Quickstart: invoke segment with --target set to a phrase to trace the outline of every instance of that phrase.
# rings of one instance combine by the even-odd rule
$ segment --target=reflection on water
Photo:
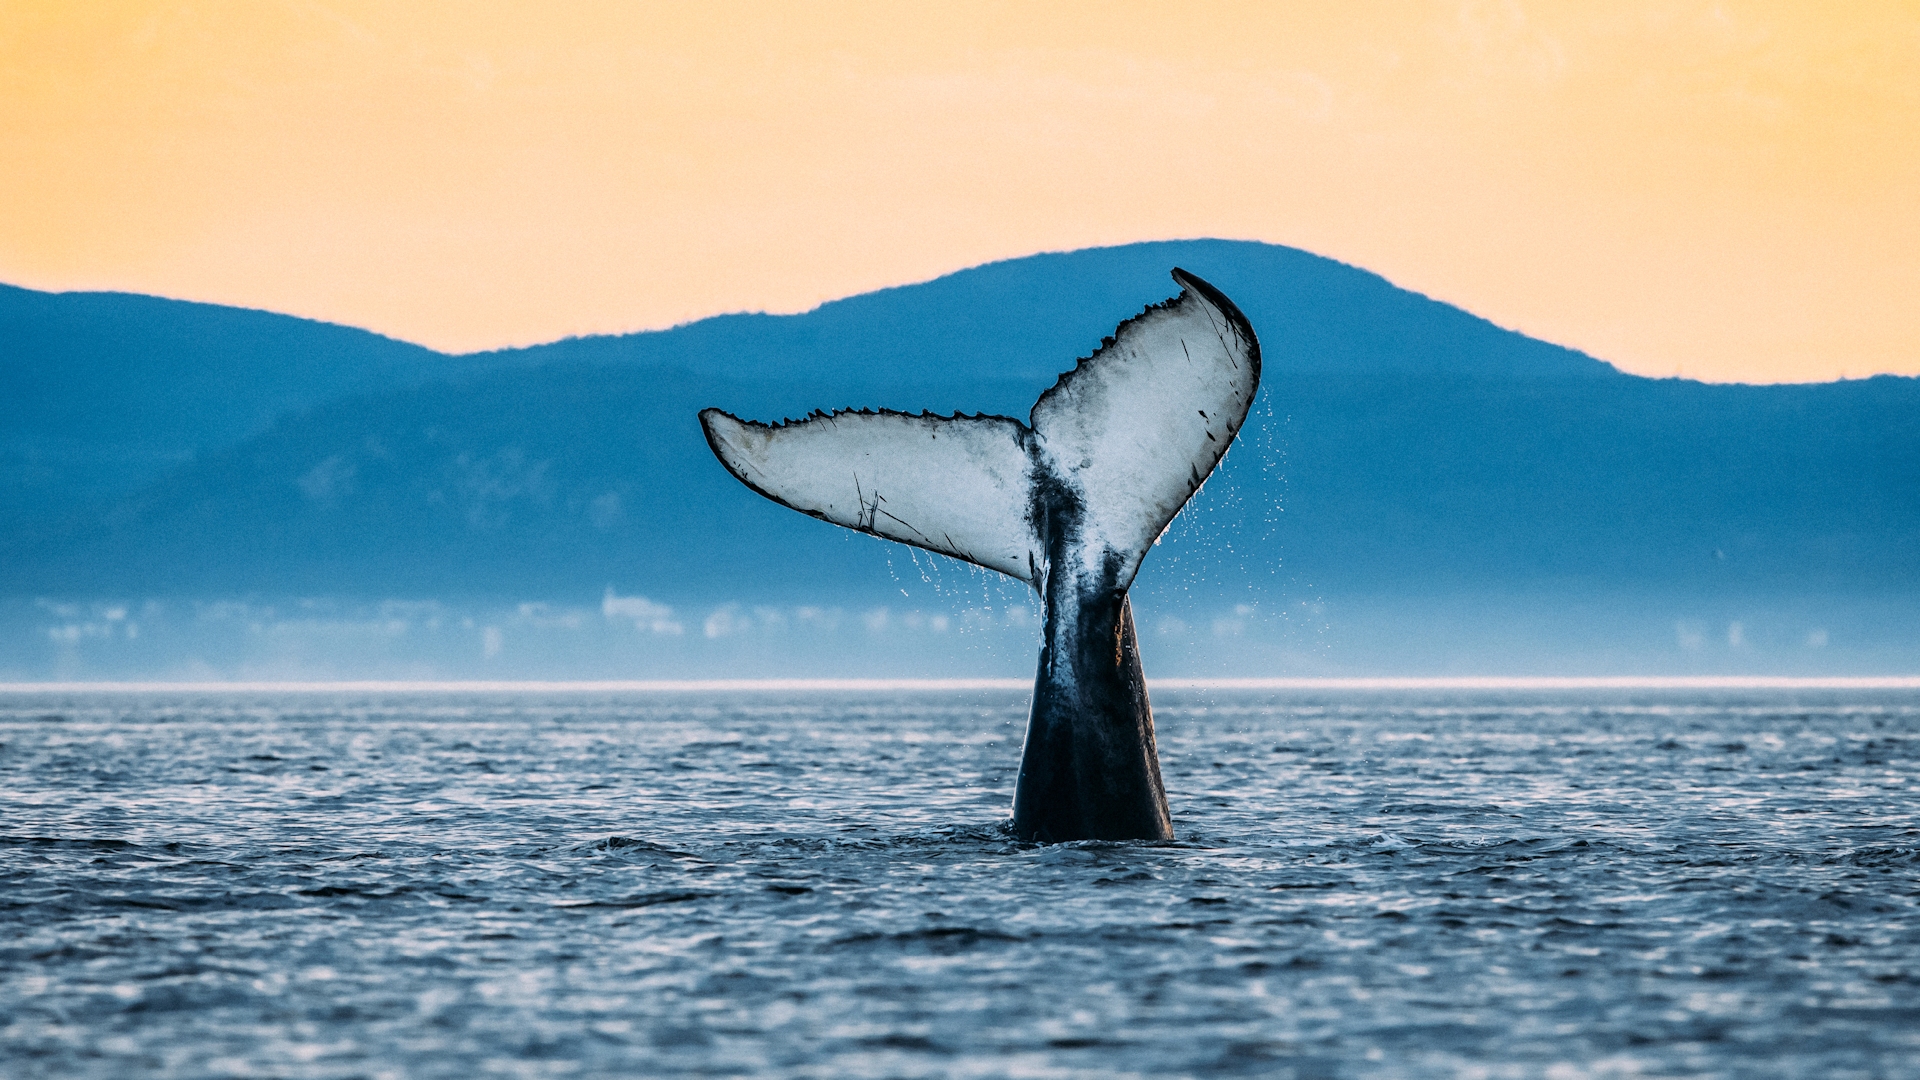
[[[16,1076],[933,1075],[1913,1075],[1920,1070],[1920,693],[1899,692],[1159,693],[1162,758],[1180,840],[1172,844],[1018,845],[1004,831],[1025,705],[1020,692],[951,690],[938,693],[0,696],[0,1058]]]

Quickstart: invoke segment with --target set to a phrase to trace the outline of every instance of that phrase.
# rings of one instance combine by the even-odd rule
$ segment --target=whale
[[[1243,426],[1260,383],[1260,348],[1250,321],[1223,293],[1190,272],[1172,270],[1181,292],[1127,320],[1039,396],[1026,420],[991,414],[914,414],[883,409],[846,409],[772,423],[744,420],[714,407],[698,414],[709,446],[729,473],[759,495],[824,521],[971,563],[1025,582],[1042,597],[1044,628],[1012,808],[1012,832],[1025,842],[1174,839],[1129,591],[1146,555],[1224,456]]]

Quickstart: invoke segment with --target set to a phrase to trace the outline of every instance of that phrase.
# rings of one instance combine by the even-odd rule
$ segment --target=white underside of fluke
[[[1176,269],[1181,295],[1122,324],[1114,335],[1040,397],[1026,424],[1008,417],[842,411],[774,425],[743,421],[713,408],[700,414],[709,442],[722,463],[748,486],[782,504],[846,527],[959,558],[1041,586],[1048,565],[1048,528],[1061,529],[1058,505],[1073,502],[1070,535],[1056,536],[1053,550],[1086,569],[1113,562],[1122,591],[1129,585],[1148,549],[1220,460],[1244,422],[1259,382],[1259,348],[1244,317],[1212,287]]]

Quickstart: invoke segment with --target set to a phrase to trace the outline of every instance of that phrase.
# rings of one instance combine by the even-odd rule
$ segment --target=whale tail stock
[[[709,444],[722,464],[749,488],[781,504],[836,524],[974,563],[1031,583],[1044,597],[1046,628],[1014,807],[1014,831],[1025,839],[1164,839],[1172,836],[1127,590],[1148,550],[1224,455],[1247,416],[1260,379],[1260,351],[1250,323],[1231,301],[1205,282],[1176,268],[1181,294],[1134,317],[1040,396],[1026,422],[1002,416],[847,410],[768,425],[707,408],[700,416]]]

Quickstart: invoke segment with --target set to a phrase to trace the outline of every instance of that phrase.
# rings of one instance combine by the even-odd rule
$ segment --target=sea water
[[[1920,694],[1908,693],[1158,693],[1154,704],[1177,842],[1025,845],[1006,831],[1026,695],[949,691],[599,694],[16,694],[0,697],[0,1070],[10,1077],[1197,1076],[1916,1076],[1920,1060]]]

